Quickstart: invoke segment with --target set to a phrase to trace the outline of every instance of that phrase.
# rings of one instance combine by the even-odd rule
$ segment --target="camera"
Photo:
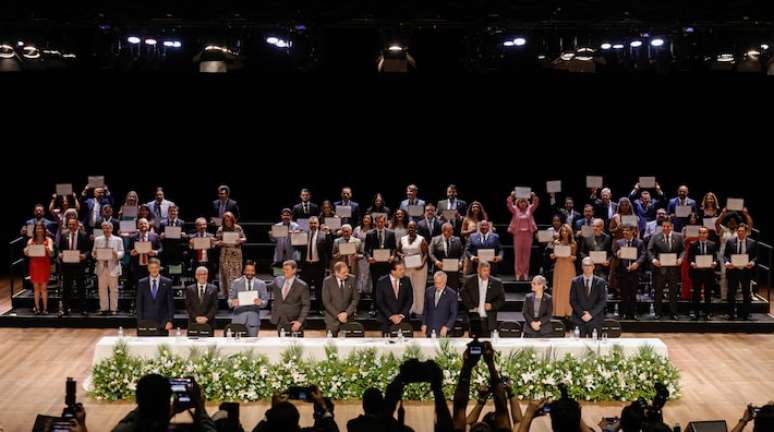
[[[312,400],[312,387],[308,386],[292,386],[288,388],[287,394],[289,400],[298,400],[308,402]]]
[[[62,413],[62,419],[71,419],[75,418],[76,398],[76,381],[72,377],[68,377],[66,381],[66,386],[65,407]]]
[[[657,383],[654,385],[656,392],[656,394],[650,404],[643,398],[640,398],[635,402],[641,407],[644,421],[645,424],[659,423],[663,422],[663,417],[662,410],[670,396],[668,389],[661,383]]]
[[[182,412],[192,407],[193,381],[191,378],[169,378],[170,388],[175,401],[174,405],[176,412]]]

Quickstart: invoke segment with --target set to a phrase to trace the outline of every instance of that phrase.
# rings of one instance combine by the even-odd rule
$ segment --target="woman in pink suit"
[[[507,231],[512,234],[514,247],[514,264],[516,280],[527,280],[529,271],[531,247],[534,235],[537,230],[537,226],[534,219],[534,214],[539,204],[539,199],[533,192],[531,195],[531,201],[525,198],[516,199],[514,191],[507,199],[507,207],[512,214],[512,218]]]

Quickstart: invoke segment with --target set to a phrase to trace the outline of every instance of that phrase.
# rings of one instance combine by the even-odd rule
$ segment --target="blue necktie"
[[[156,279],[153,279],[152,281],[152,285],[151,289],[154,300],[156,299],[156,297],[158,289]]]

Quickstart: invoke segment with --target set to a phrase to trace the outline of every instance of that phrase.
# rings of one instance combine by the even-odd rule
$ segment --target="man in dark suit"
[[[81,201],[80,212],[82,213],[83,217],[82,221],[85,228],[90,232],[96,225],[97,220],[101,217],[101,207],[106,204],[113,205],[113,199],[106,185],[105,186],[93,188],[93,192],[92,197],[88,197],[88,193],[91,187],[87,185],[82,192],[81,197]]]
[[[189,285],[186,289],[186,296],[185,298],[186,308],[189,318],[189,330],[192,324],[208,324],[215,330],[215,317],[218,307],[218,290],[215,285],[208,283],[208,272],[207,268],[202,266],[196,269],[195,275],[196,283]]]
[[[433,275],[434,285],[427,288],[425,292],[422,331],[428,337],[432,336],[433,332],[439,337],[445,337],[455,324],[458,312],[458,293],[447,286],[447,275],[442,271],[438,271]]]
[[[78,220],[71,218],[68,222],[68,228],[60,237],[58,246],[62,277],[63,282],[62,289],[62,314],[69,314],[73,306],[72,296],[73,284],[75,283],[80,303],[80,309],[82,313],[87,312],[86,296],[84,276],[84,263],[86,258],[86,254],[90,252],[90,247],[87,236],[80,230]],[[72,251],[76,249],[79,253],[79,262],[65,263],[63,251]]]
[[[292,220],[295,221],[298,219],[308,219],[313,216],[319,216],[320,212],[319,206],[311,201],[311,193],[308,188],[303,188],[300,193],[301,202],[292,207]]]
[[[692,296],[692,303],[693,313],[692,320],[698,320],[701,314],[700,307],[700,298],[703,287],[704,305],[703,311],[705,320],[711,320],[711,311],[712,293],[715,283],[715,272],[717,265],[716,257],[718,252],[716,244],[708,239],[709,231],[706,227],[699,228],[699,239],[690,246],[688,253],[688,257],[690,265],[689,274],[691,278],[693,291]],[[704,260],[710,260],[710,266],[699,266],[696,258],[702,255]]]
[[[160,274],[160,263],[158,259],[151,258],[148,263],[147,267],[149,276],[139,279],[136,297],[137,321],[150,320],[157,322],[159,329],[164,329],[168,331],[173,328],[173,323],[175,310],[172,283],[171,279],[165,277]]]
[[[670,310],[673,320],[678,320],[677,297],[679,290],[678,283],[680,279],[680,269],[685,253],[683,240],[681,235],[673,232],[673,226],[671,220],[666,220],[662,222],[662,232],[651,237],[648,246],[648,252],[652,263],[655,268],[654,271],[656,277],[655,300],[655,311],[657,320],[662,314],[662,301],[664,288],[668,288],[668,295],[670,303]],[[661,263],[661,254],[677,254],[677,260],[676,265],[672,265],[666,266]]]
[[[623,225],[623,232],[624,238],[617,240],[613,247],[614,253],[618,258],[616,273],[619,283],[619,287],[621,294],[622,308],[619,314],[628,319],[637,319],[637,304],[636,295],[638,290],[641,267],[645,262],[647,255],[644,242],[634,236],[638,227],[631,225]],[[623,248],[630,248],[636,248],[636,259],[622,259],[621,257]]]
[[[453,228],[452,224],[447,222],[442,227],[442,231],[441,235],[433,237],[429,246],[429,256],[436,270],[443,270],[447,275],[447,285],[458,293],[460,289],[460,276],[464,254],[464,248],[459,237],[453,235]],[[444,259],[452,259],[457,261],[456,268],[444,269],[443,262]]]
[[[301,273],[315,294],[315,298],[312,308],[317,311],[323,310],[321,301],[322,297],[323,281],[325,277],[326,267],[330,259],[330,254],[332,249],[333,235],[320,229],[320,224],[317,216],[311,216],[309,219],[309,228],[307,242],[306,246],[299,246]]]
[[[617,204],[612,199],[612,191],[608,188],[603,188],[600,193],[599,197],[597,197],[597,190],[594,190],[591,196],[591,201],[594,208],[594,217],[602,219],[605,223],[605,227],[609,225],[609,221],[617,211]]]
[[[214,236],[207,232],[207,220],[202,217],[198,217],[195,222],[196,230],[188,236],[189,238],[188,245],[189,245],[191,265],[192,270],[204,265],[208,270],[208,277],[211,282],[216,272],[217,264],[217,259],[214,253]],[[194,246],[195,245],[194,238],[205,238],[209,239],[208,245],[208,249],[195,249]]]
[[[612,249],[612,237],[604,231],[605,225],[603,220],[599,218],[595,218],[592,223],[593,231],[592,236],[580,237],[580,256],[581,260],[586,257],[590,257],[592,251],[602,252],[603,251],[607,253],[607,258],[605,262],[600,264],[595,264],[594,274],[606,278],[609,273],[610,265],[612,257],[611,255]]]
[[[392,325],[397,325],[408,318],[413,302],[413,291],[410,280],[405,274],[405,267],[400,261],[392,260],[389,274],[382,277],[377,283],[375,294],[376,307],[379,317],[382,322],[382,330],[386,335]]]
[[[737,289],[741,290],[743,297],[743,301],[739,316],[742,320],[750,320],[750,315],[751,297],[750,286],[752,270],[756,264],[757,256],[757,244],[755,240],[748,238],[748,226],[742,222],[736,229],[737,237],[727,241],[724,253],[724,258],[728,283],[727,300],[729,307],[729,319],[736,319],[736,297]],[[734,264],[734,255],[746,256],[748,261],[746,265],[742,266],[738,266]]]
[[[423,218],[418,221],[417,228],[418,233],[429,243],[432,238],[441,234],[442,221],[436,217],[436,210],[435,206],[431,204],[427,204],[425,207],[425,214]]]
[[[174,283],[178,284],[182,273],[183,251],[187,236],[182,230],[184,226],[185,222],[179,218],[179,208],[175,205],[171,205],[168,210],[168,217],[162,220],[159,227],[159,235],[162,245],[163,252],[161,258],[165,265],[164,275],[172,278]],[[168,238],[166,232],[167,227],[181,229],[180,238]],[[171,267],[176,267],[174,274]]]
[[[591,258],[584,258],[582,262],[583,274],[573,279],[571,284],[570,293],[570,302],[572,309],[571,321],[575,326],[579,328],[581,337],[587,337],[592,336],[594,328],[600,336],[601,334],[601,328],[604,321],[605,315],[607,296],[607,284],[605,280],[593,274],[594,265]]]
[[[324,318],[326,325],[326,329],[331,332],[334,336],[338,335],[340,325],[354,320],[359,300],[359,292],[356,285],[356,280],[354,276],[349,274],[349,269],[345,262],[337,262],[334,266],[334,274],[326,278],[323,283],[322,298],[322,302],[325,312]]]
[[[480,224],[479,232],[475,233],[470,236],[466,250],[466,255],[469,259],[471,263],[472,271],[476,271],[476,268],[479,264],[478,251],[481,249],[494,249],[494,261],[490,263],[491,271],[493,275],[497,275],[497,265],[503,260],[503,249],[498,234],[490,232],[490,222],[484,219]]]
[[[437,213],[443,221],[451,223],[454,228],[455,235],[459,235],[462,219],[465,215],[467,210],[467,202],[458,198],[457,189],[456,185],[450,184],[447,188],[447,199],[438,201]],[[446,210],[456,210],[455,218],[446,219],[442,213]]]
[[[374,288],[382,277],[388,275],[391,267],[390,263],[395,260],[396,250],[396,241],[394,232],[386,227],[386,219],[384,215],[377,215],[375,219],[375,228],[369,231],[366,235],[364,253],[369,263],[369,268],[372,279],[372,283]],[[380,249],[389,250],[390,255],[388,261],[383,261],[377,262],[374,257],[374,249]]]
[[[240,218],[240,209],[237,201],[230,198],[230,187],[226,185],[220,185],[218,188],[218,198],[212,202],[210,216],[222,219],[225,212],[231,212],[238,221]]]
[[[149,271],[147,266],[150,259],[158,256],[163,250],[159,236],[155,233],[149,231],[150,226],[147,219],[142,218],[137,221],[138,231],[129,239],[129,248],[131,257],[130,262],[130,267],[132,278],[136,285],[137,281],[148,276]],[[136,246],[140,242],[149,242],[151,247],[150,251],[142,254],[137,251]]]
[[[360,211],[359,204],[351,200],[352,198],[352,191],[350,187],[343,187],[341,193],[341,200],[334,203],[334,208],[341,206],[346,206],[350,207],[351,211],[351,217],[341,217],[341,225],[347,224],[351,224],[353,226],[359,225],[360,221]]]
[[[107,222],[111,224],[113,228],[113,232],[118,232],[120,227],[120,223],[117,219],[113,217],[113,210],[112,205],[108,204],[103,204],[101,210],[101,215],[98,219],[92,232],[94,234],[92,239],[102,235],[102,223]]]
[[[575,226],[575,221],[581,217],[580,213],[574,209],[574,199],[568,195],[564,200],[563,206],[556,209],[556,214],[559,214],[562,220],[562,223],[565,223],[573,227]]]
[[[582,216],[578,217],[574,222],[575,236],[580,239],[583,235],[583,226],[588,226],[590,230],[593,224],[594,216],[594,207],[590,204],[586,204],[584,207]]]
[[[491,265],[487,262],[480,262],[477,268],[477,274],[469,276],[465,279],[461,295],[464,308],[468,311],[469,316],[476,313],[481,320],[481,326],[482,336],[485,337],[493,330],[497,328],[497,312],[502,308],[505,303],[505,293],[501,280],[491,276]]]
[[[674,230],[681,231],[684,226],[688,225],[690,217],[677,217],[677,207],[687,207],[691,209],[691,213],[696,213],[698,208],[696,201],[688,196],[689,191],[687,185],[680,185],[677,191],[677,196],[669,200],[667,207],[667,212],[672,219],[674,224]]]
[[[546,279],[542,276],[538,275],[533,278],[531,286],[532,292],[528,293],[525,299],[522,311],[524,318],[523,334],[528,337],[538,337],[545,338],[553,335],[553,328],[551,324],[551,319],[553,315],[553,308],[551,296],[544,292],[546,285]]]
[[[283,276],[276,277],[272,285],[273,298],[271,310],[271,322],[279,328],[289,324],[293,333],[298,332],[303,328],[310,309],[310,298],[308,285],[296,276],[297,266],[295,261],[289,260],[284,262],[282,266]]]

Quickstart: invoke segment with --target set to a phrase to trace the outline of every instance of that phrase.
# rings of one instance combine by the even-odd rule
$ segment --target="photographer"
[[[165,432],[171,429],[191,430],[203,432],[216,432],[215,424],[206,412],[203,395],[197,383],[191,378],[190,403],[194,413],[181,401],[179,395],[172,399],[173,393],[169,379],[157,374],[149,374],[142,377],[137,384],[136,394],[137,408],[131,412],[114,427],[113,432],[132,432],[136,431],[149,432]],[[170,425],[171,417],[188,410],[193,419],[193,423],[189,425],[176,424]]]
[[[535,418],[545,414],[548,410],[550,416],[552,432],[593,432],[593,429],[584,423],[581,416],[581,408],[578,402],[568,396],[566,386],[560,385],[559,387],[562,394],[561,398],[555,401],[548,403],[544,400],[534,401],[530,401],[517,430],[519,432],[528,432],[532,422]]]
[[[495,409],[494,416],[490,420],[490,429],[498,431],[511,431],[511,425],[508,416],[508,408],[506,402],[506,394],[505,385],[500,378],[494,363],[494,350],[489,342],[481,343],[476,339],[468,345],[463,355],[463,363],[458,384],[454,396],[454,431],[465,431],[469,421],[473,424],[478,417],[489,393],[487,388],[485,394],[479,388],[479,401],[471,416],[466,416],[467,405],[470,391],[470,379],[473,369],[482,356],[490,372],[490,385],[493,390]],[[470,428],[479,428],[478,424],[474,424]]]
[[[388,431],[402,431],[407,429],[403,423],[402,406],[398,411],[399,417],[396,422],[393,416],[400,402],[406,384],[425,382],[429,383],[434,396],[435,408],[435,423],[434,427],[436,431],[452,431],[452,418],[447,405],[443,391],[443,373],[438,365],[432,360],[421,362],[416,359],[409,359],[400,366],[399,373],[387,387],[385,394],[384,410],[382,417],[386,425],[390,425]]]
[[[761,432],[774,430],[774,401],[769,401],[764,407],[756,408],[750,405],[746,408],[738,422],[731,432],[742,432],[750,421],[753,421],[753,432]]]
[[[309,393],[308,401],[313,403],[314,409],[314,426],[307,428],[300,428],[300,416],[297,407],[290,402],[291,396],[290,390],[280,394],[275,394],[272,398],[272,406],[265,414],[265,418],[256,425],[252,432],[294,432],[298,431],[307,432],[338,432],[339,430],[333,415],[334,406],[330,399],[324,397],[318,387],[312,386],[307,389]]]

